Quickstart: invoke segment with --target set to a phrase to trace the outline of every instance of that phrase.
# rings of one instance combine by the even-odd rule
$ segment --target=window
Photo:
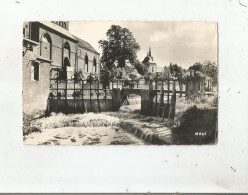
[[[82,57],[81,56],[81,50],[79,48],[78,53],[78,58]]]
[[[50,35],[47,33],[46,33],[42,36],[41,41],[41,56],[47,59],[52,60],[52,41]]]
[[[97,72],[97,67],[96,58],[94,58],[93,62],[94,72]]]
[[[65,42],[64,47],[64,57],[68,57],[70,60],[70,46],[68,42]]]
[[[154,67],[152,67],[152,72],[154,72]]]
[[[29,39],[30,39],[30,23],[24,23],[23,28],[23,37]]]
[[[87,72],[89,71],[88,68],[89,70],[88,61],[88,57],[86,53],[85,58],[85,63]]]
[[[31,80],[34,81],[39,81],[39,63],[33,63],[31,67]]]
[[[63,28],[66,28],[66,22],[63,22]]]

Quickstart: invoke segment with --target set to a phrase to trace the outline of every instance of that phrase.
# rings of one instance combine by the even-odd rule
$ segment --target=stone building
[[[34,112],[46,109],[48,96],[49,96],[50,78],[59,73],[65,78],[71,78],[74,73],[81,70],[83,79],[87,79],[88,74],[92,73],[99,77],[100,70],[99,53],[87,42],[73,35],[69,31],[69,22],[64,22],[60,21],[56,22],[49,22],[24,22],[23,27],[23,51],[22,56],[23,60],[22,64],[23,74],[23,111],[26,113]]]
[[[154,58],[151,54],[151,46],[149,49],[149,52],[147,52],[147,55],[142,62],[142,63],[146,64],[149,68],[149,70],[147,71],[154,73],[158,72],[157,71],[157,65]]]

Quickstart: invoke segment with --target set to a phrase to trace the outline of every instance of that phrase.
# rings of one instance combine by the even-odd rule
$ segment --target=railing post
[[[162,112],[161,115],[162,113],[161,117],[164,119],[165,108],[164,101],[164,80],[162,80],[161,93],[161,103],[160,108],[162,108]]]
[[[65,113],[67,113],[67,107],[68,109],[67,103],[68,105],[67,98],[67,80],[66,78],[65,85],[65,101],[66,99],[65,106]]]
[[[82,80],[82,106],[83,114],[85,112],[84,103],[84,80]]]
[[[91,95],[92,97],[91,90],[91,82],[92,84],[91,77],[91,72],[90,74],[90,80],[89,78],[90,82],[90,107],[89,111],[91,112]]]
[[[75,100],[76,96],[75,89],[75,79],[73,79],[74,89],[74,114],[76,110],[76,105]],[[72,80],[72,79],[71,78],[71,80]]]
[[[156,111],[157,109],[157,85],[158,77],[158,73],[156,73],[155,85],[156,95]]]
[[[57,85],[57,102],[56,111],[58,114],[58,76],[56,80],[57,84],[56,87]]]
[[[167,94],[167,104],[169,105],[170,102],[169,101],[170,97],[169,99],[170,89],[170,81],[169,72],[168,74],[168,81]]]
[[[106,87],[104,90],[105,94],[105,98],[104,96],[105,102],[105,112],[107,110],[106,107],[106,97],[107,99],[106,94]]]
[[[99,94],[99,82],[100,82],[97,77],[97,86],[98,84],[97,89],[97,94],[98,108],[98,112],[102,112],[100,111],[100,107]]]

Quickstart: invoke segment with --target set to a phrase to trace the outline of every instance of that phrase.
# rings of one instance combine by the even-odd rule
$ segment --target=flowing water
[[[24,138],[24,144],[39,145],[142,145],[146,144],[143,140],[135,136],[136,134],[123,129],[118,125],[120,121],[119,117],[114,117],[108,116],[103,113],[89,113],[87,114],[74,114],[69,115],[59,114],[52,114],[52,116],[34,121],[32,125],[37,126],[41,129],[41,133],[32,133]],[[130,95],[129,99],[127,100],[127,104],[121,107],[120,111],[132,112],[136,110],[140,110],[141,106],[141,97],[136,95]]]
[[[118,127],[112,126],[106,127],[66,127],[50,129],[45,129],[40,133],[33,133],[27,136],[24,141],[24,144],[39,145],[142,145],[146,144],[140,139],[122,129]]]

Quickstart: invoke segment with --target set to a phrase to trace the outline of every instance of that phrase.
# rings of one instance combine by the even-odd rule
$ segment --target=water
[[[50,129],[45,129],[40,133],[33,133],[27,136],[23,144],[40,145],[144,145],[145,143],[140,139],[131,134],[124,130],[118,127],[112,126],[107,127],[66,127]]]

